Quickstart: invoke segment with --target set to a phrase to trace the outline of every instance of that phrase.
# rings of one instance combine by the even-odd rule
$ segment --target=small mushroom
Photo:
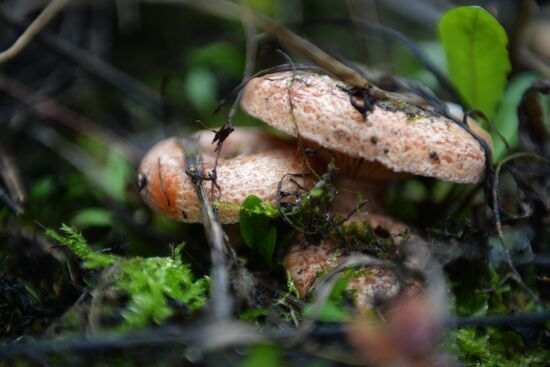
[[[318,245],[310,244],[304,241],[300,241],[291,247],[284,258],[284,265],[300,295],[304,297],[312,291],[316,282],[320,275],[342,263],[354,255],[354,253],[344,253],[337,238],[331,237],[324,240]],[[422,289],[421,283],[413,279],[409,279],[403,285],[392,271],[380,266],[368,266],[354,272],[353,277],[348,284],[346,289],[350,295],[355,307],[361,312],[367,312],[373,309],[375,300],[390,300],[403,292],[408,295],[412,295],[420,293]]]
[[[217,168],[216,186],[205,183],[205,188],[210,199],[213,189],[215,199],[219,193],[219,202],[214,203],[219,206],[219,218],[222,223],[238,223],[240,206],[248,195],[255,195],[263,200],[274,204],[279,184],[284,174],[305,172],[302,161],[297,149],[283,139],[277,138],[259,130],[236,129],[226,140]],[[138,182],[143,199],[151,208],[168,217],[182,222],[201,222],[200,203],[190,178],[185,171],[185,148],[183,140],[173,137],[160,142],[152,148],[143,159],[139,169]],[[203,157],[203,168],[206,175],[213,169],[215,162],[215,152],[207,140],[212,140],[213,132],[201,132],[194,136],[198,141],[200,151]],[[281,190],[289,192],[305,190],[313,184],[312,178],[305,176],[298,176],[291,180],[283,180]]]

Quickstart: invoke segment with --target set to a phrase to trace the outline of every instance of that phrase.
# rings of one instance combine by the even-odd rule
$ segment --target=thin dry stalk
[[[20,36],[12,46],[0,53],[0,63],[3,63],[17,56],[32,40],[66,5],[71,0],[52,0],[42,11]]]

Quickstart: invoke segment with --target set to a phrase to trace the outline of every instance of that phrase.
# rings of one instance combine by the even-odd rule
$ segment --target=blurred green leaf
[[[71,223],[74,226],[81,228],[85,228],[93,226],[109,226],[113,224],[112,221],[113,219],[111,213],[105,209],[101,208],[87,208],[77,212],[75,216],[72,218]]]
[[[127,185],[133,178],[134,170],[128,161],[120,155],[111,150],[108,155],[106,163],[102,169],[100,174],[103,179],[104,183],[103,187],[113,198],[120,202],[124,202],[126,198],[126,191]]]
[[[436,90],[438,87],[438,82],[436,78],[409,50],[405,49],[400,45],[396,44],[395,47],[396,48],[395,53],[396,54],[395,61],[397,65],[397,73],[418,81],[432,90]],[[422,42],[418,42],[417,46],[421,49],[424,55],[440,70],[445,74],[448,74],[446,57],[441,43],[437,41],[424,41]]]
[[[189,102],[193,107],[202,112],[213,109],[217,103],[218,85],[217,81],[211,71],[203,67],[197,67],[189,71],[184,82],[184,86],[185,94]]]
[[[250,7],[256,11],[257,11],[269,16],[275,16],[278,10],[279,6],[279,1],[275,0],[246,0],[246,2]]]
[[[259,366],[266,367],[277,367],[282,366],[280,359],[280,354],[279,350],[276,345],[270,344],[258,344],[251,347],[248,355],[241,366],[246,367],[255,367]]]
[[[481,7],[471,6],[465,6],[452,9],[443,15],[439,23],[439,36],[445,50],[452,80],[461,95],[470,107],[481,110],[491,119],[493,115],[497,104],[501,99],[506,81],[506,77],[511,68],[506,46],[508,42],[506,34],[503,28],[493,16]]]
[[[187,60],[187,66],[191,69],[210,67],[216,70],[220,70],[232,76],[240,78],[242,75],[245,63],[243,52],[238,49],[232,44],[225,42],[212,42],[202,47],[195,49],[190,55]]]
[[[278,211],[269,204],[264,202],[258,197],[253,195],[249,195],[242,204],[240,212],[240,230],[246,245],[254,251],[260,254],[266,263],[270,265],[276,244],[277,232],[276,228],[273,223],[273,219],[277,217]]]
[[[349,320],[349,316],[344,305],[344,298],[347,285],[352,278],[354,269],[350,269],[349,271],[342,273],[335,283],[327,300],[322,306],[321,310],[317,316],[317,320],[328,322],[345,322]],[[306,316],[312,317],[314,311],[313,304],[307,304],[304,308],[303,314]]]
[[[507,85],[504,95],[500,103],[493,120],[495,126],[502,135],[508,142],[513,150],[518,145],[518,123],[517,108],[525,91],[530,87],[533,81],[537,79],[536,74],[527,73],[523,73],[514,77]],[[495,132],[491,132],[493,143],[493,160],[495,163],[501,160],[505,155],[506,148],[502,140]]]
[[[29,196],[30,201],[33,202],[37,201],[46,200],[55,190],[55,184],[53,178],[49,176],[46,176],[36,181],[32,186]]]

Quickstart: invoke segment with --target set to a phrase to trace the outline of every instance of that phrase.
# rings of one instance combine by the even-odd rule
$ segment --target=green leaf
[[[530,73],[523,73],[514,77],[507,85],[504,95],[493,120],[494,124],[497,129],[507,141],[512,149],[516,148],[518,143],[518,123],[517,108],[521,100],[524,93],[538,77],[534,74]],[[506,149],[502,140],[495,132],[491,132],[493,143],[493,160],[495,163],[501,160],[505,155]]]
[[[342,273],[335,283],[331,291],[331,294],[323,305],[317,317],[318,320],[326,322],[345,322],[349,320],[349,315],[345,308],[345,301],[344,297],[346,292],[346,288],[348,284],[352,279],[354,274],[353,269]],[[314,310],[313,304],[307,304],[304,308],[303,315],[309,317],[316,316],[313,314]]]
[[[246,245],[254,251],[260,254],[267,264],[271,263],[272,258],[275,247],[277,235],[277,230],[273,223],[273,219],[277,217],[278,211],[269,204],[264,202],[258,197],[253,195],[249,195],[242,204],[240,212],[240,230]]]
[[[112,225],[112,216],[110,212],[102,208],[87,208],[82,210],[81,210],[72,218],[71,223],[73,225],[80,228],[85,228],[93,226],[108,226]]]
[[[234,77],[240,77],[243,71],[245,62],[243,52],[234,45],[228,42],[213,42],[192,51],[187,58],[187,68],[190,69],[210,67],[211,70],[222,71]]]
[[[494,115],[495,107],[502,97],[507,75],[511,68],[506,46],[508,41],[504,29],[493,16],[481,7],[471,6],[465,6],[452,9],[443,15],[439,23],[439,35],[447,56],[447,60],[452,81],[469,107],[481,110],[490,118]]]
[[[209,69],[202,67],[197,67],[190,70],[187,75],[184,82],[184,90],[188,101],[193,107],[200,111],[210,110],[217,104],[218,83],[213,73]]]
[[[254,367],[258,366],[267,367],[277,367],[282,366],[280,359],[280,354],[279,350],[276,345],[270,344],[259,344],[252,346],[247,357],[244,360],[242,364],[243,367]]]

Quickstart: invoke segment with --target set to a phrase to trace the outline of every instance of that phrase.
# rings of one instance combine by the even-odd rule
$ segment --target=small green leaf
[[[506,81],[506,77],[511,68],[506,46],[508,41],[504,29],[493,16],[481,7],[471,6],[465,6],[451,9],[443,15],[439,23],[439,35],[447,56],[447,60],[452,81],[470,108],[481,109],[490,119],[493,115],[497,104],[501,99]]]
[[[269,204],[265,203],[259,198],[253,195],[249,195],[242,204],[240,212],[240,231],[247,246],[261,255],[265,262],[270,264],[276,244],[277,232],[276,228],[273,224],[273,218],[277,218],[278,211]]]
[[[345,308],[345,298],[344,300],[347,285],[353,279],[353,270],[342,273],[335,283],[331,291],[331,294],[323,305],[317,317],[318,320],[326,322],[345,322],[349,320],[349,315]],[[311,317],[316,315],[313,315],[314,309],[313,304],[307,304],[304,308],[303,315]]]

